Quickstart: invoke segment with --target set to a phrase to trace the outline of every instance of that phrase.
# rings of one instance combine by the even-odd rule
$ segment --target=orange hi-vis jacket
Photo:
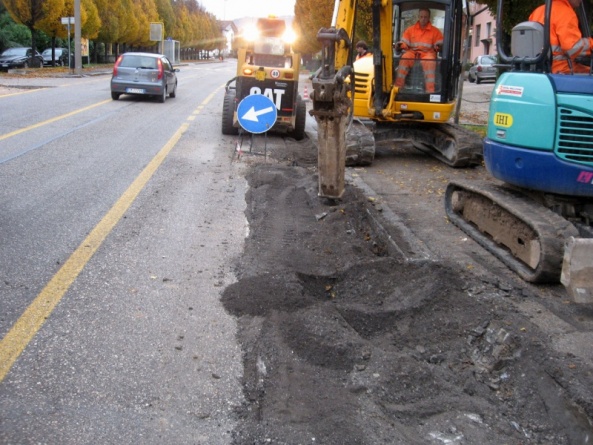
[[[405,80],[411,68],[414,64],[416,58],[421,59],[421,64],[424,72],[426,92],[431,93],[435,92],[436,60],[436,46],[443,46],[443,36],[440,30],[432,25],[429,21],[423,29],[418,22],[404,31],[401,43],[401,49],[405,51],[399,63],[397,72],[395,85],[401,88],[404,86]]]
[[[550,23],[550,43],[553,57],[552,64],[552,73],[560,73],[571,74],[569,58],[573,68],[572,72],[577,73],[589,73],[589,67],[578,64],[574,61],[576,57],[590,54],[593,47],[593,38],[583,38],[579,27],[577,15],[573,8],[567,0],[553,0],[552,5]],[[534,10],[528,19],[531,21],[536,21],[544,25],[545,8],[545,4]]]
[[[402,50],[411,50],[415,52],[426,52],[436,55],[435,46],[443,46],[443,36],[439,29],[433,26],[429,22],[423,29],[420,25],[418,21],[416,24],[411,26],[405,30],[402,39]]]

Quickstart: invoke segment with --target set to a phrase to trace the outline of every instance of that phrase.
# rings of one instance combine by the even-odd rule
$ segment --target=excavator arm
[[[356,13],[360,3],[356,0],[336,0],[333,23],[333,27],[320,29],[317,37],[322,46],[322,65],[312,79],[312,95],[313,109],[309,112],[316,119],[318,126],[318,145],[319,193],[321,197],[336,199],[341,197],[344,191],[344,180],[346,160],[346,126],[352,120],[354,88],[355,83],[353,65],[353,40]],[[383,52],[391,52],[391,22],[392,0],[373,0],[373,47],[382,49],[373,53],[375,69],[375,82],[382,84],[391,82],[391,57],[382,57]],[[385,88],[379,88],[375,95],[375,110],[369,110],[369,114],[381,113],[383,106],[382,92]],[[384,74],[389,73],[388,79]]]
[[[408,138],[416,148],[426,152],[453,167],[463,167],[480,164],[481,160],[481,141],[479,136],[447,122],[453,110],[457,95],[457,80],[460,74],[461,43],[465,20],[462,0],[415,1],[407,0],[371,0],[372,34],[372,58],[365,58],[353,63],[356,14],[367,4],[356,0],[336,0],[332,27],[320,29],[317,37],[322,47],[322,66],[312,77],[312,109],[309,113],[316,119],[318,131],[319,196],[337,200],[344,192],[345,165],[370,165],[374,157],[376,139],[398,141]],[[422,8],[432,8],[445,36],[442,53],[433,59],[437,88],[424,83],[423,69],[431,69],[415,61],[415,68],[419,68],[420,80],[417,75],[410,75],[405,87],[396,86],[395,77],[402,55],[394,51],[394,42],[400,40],[404,29],[416,20],[415,14]]]

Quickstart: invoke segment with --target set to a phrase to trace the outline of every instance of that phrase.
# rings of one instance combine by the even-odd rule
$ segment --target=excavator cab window
[[[417,7],[418,2],[414,2],[416,7],[408,9],[406,4],[399,5],[394,7],[393,27],[393,62],[394,72],[393,76],[401,94],[440,94],[442,86],[441,54],[440,50],[443,44],[443,39],[445,19],[445,11],[436,4],[429,8],[430,16],[429,21],[433,31],[424,31],[428,25],[421,26],[420,17],[425,16],[426,12],[423,7]],[[433,43],[437,43],[436,37],[440,32],[439,49],[435,49]]]

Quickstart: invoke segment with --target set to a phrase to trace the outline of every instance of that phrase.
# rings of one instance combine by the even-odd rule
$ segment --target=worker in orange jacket
[[[395,85],[400,88],[404,86],[407,75],[417,59],[419,59],[424,72],[425,84],[426,93],[435,93],[436,63],[436,57],[443,44],[443,36],[440,30],[432,25],[430,22],[431,13],[429,9],[423,8],[419,10],[419,17],[418,22],[405,30],[402,37],[402,41],[397,43],[398,47],[405,52],[399,62]]]
[[[580,6],[582,0],[553,0],[552,5],[550,21],[550,43],[552,51],[552,73],[561,73],[565,74],[578,73],[589,73],[590,68],[575,61],[576,57],[590,55],[593,47],[593,38],[584,38],[579,28],[579,24],[577,15],[574,9]],[[530,21],[536,21],[544,25],[545,5],[542,5],[533,11],[529,18]]]

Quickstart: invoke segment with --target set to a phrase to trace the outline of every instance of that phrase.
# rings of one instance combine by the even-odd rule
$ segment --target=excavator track
[[[368,126],[355,119],[346,132],[346,166],[367,166],[372,164],[375,152],[375,142],[409,140],[418,149],[438,159],[445,164],[455,168],[462,168],[480,165],[483,159],[482,153],[483,147],[482,140],[479,135],[455,124],[401,123],[376,123]]]
[[[552,282],[559,282],[562,268],[565,241],[571,236],[578,237],[578,231],[575,226],[564,218],[515,190],[490,183],[477,181],[478,182],[450,182],[446,190],[445,197],[445,208],[448,218],[456,225],[526,281],[535,283]]]
[[[375,141],[372,129],[368,127],[362,122],[356,119],[354,119],[348,127],[346,133],[346,157],[345,162],[346,166],[366,166],[371,165],[374,159],[375,151]]]
[[[481,137],[476,133],[468,130],[458,125],[447,123],[405,123],[379,123],[374,133],[376,141],[399,140],[408,140],[418,149],[438,159],[445,164],[451,167],[458,168],[472,167],[481,164],[483,159],[483,146]]]

